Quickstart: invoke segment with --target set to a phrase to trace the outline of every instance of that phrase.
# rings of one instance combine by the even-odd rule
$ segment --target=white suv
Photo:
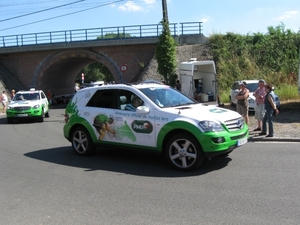
[[[107,85],[88,88],[80,90],[75,94],[67,106],[65,112],[65,125],[63,130],[65,138],[70,141],[73,149],[78,155],[87,155],[92,153],[96,146],[105,146],[162,152],[173,167],[180,170],[189,170],[197,168],[207,158],[229,153],[235,148],[246,143],[248,139],[248,127],[241,116],[236,112],[214,106],[201,104],[169,86],[155,83],[143,83],[138,85],[123,84]],[[140,106],[134,106],[137,98]]]
[[[13,120],[18,120],[31,118],[32,119],[36,119],[41,122],[45,121],[44,120],[44,117],[49,117],[50,104],[49,103],[45,94],[42,90],[36,90],[32,88],[28,91],[18,91],[7,107],[7,109],[6,114],[8,123],[11,123],[15,121]]]
[[[257,89],[259,80],[242,80],[246,82],[247,89],[249,89],[249,96],[248,100],[249,106],[249,111],[255,111],[256,107],[255,96],[254,98],[253,94]],[[232,106],[237,104],[237,99],[235,98],[240,88],[239,83],[242,81],[235,81],[231,87],[229,99],[230,99],[230,103]],[[279,107],[280,109],[280,100],[278,96],[274,93],[275,95],[275,103],[278,109]]]

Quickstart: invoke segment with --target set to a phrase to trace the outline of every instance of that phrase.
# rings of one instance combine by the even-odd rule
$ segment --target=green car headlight
[[[15,108],[11,106],[7,106],[8,111],[9,110],[13,110]]]
[[[213,121],[201,121],[200,120],[199,125],[205,132],[219,132],[224,131],[224,129],[221,125],[221,124],[218,123]]]
[[[39,103],[38,105],[35,105],[31,108],[36,109],[40,108],[40,107]]]

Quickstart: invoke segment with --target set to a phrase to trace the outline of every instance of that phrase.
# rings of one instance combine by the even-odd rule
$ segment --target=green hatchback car
[[[21,91],[17,92],[15,96],[11,101],[7,107],[6,115],[8,123],[12,123],[16,120],[27,119],[31,118],[32,119],[36,119],[40,122],[44,122],[44,117],[49,117],[49,107],[50,105],[46,96],[44,92],[41,90],[30,89],[29,91]]]

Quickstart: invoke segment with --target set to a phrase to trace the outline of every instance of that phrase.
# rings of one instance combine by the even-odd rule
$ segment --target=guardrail
[[[163,24],[150,24],[148,25],[136,25],[130,26],[108,27],[101,28],[81,29],[66,31],[57,31],[25,34],[4,36],[0,36],[0,48],[11,47],[16,47],[28,45],[50,44],[59,43],[66,43],[82,41],[108,40],[113,39],[143,38],[148,37],[158,37],[161,33],[163,28]],[[172,36],[186,35],[197,34],[202,34],[202,22],[187,22],[183,23],[170,23],[169,28]]]

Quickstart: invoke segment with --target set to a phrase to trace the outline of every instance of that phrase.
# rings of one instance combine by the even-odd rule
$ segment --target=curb
[[[248,141],[251,142],[300,142],[300,138],[295,138],[285,137],[279,138],[281,137],[270,137],[266,138],[268,137],[255,136],[250,134],[249,137]]]

